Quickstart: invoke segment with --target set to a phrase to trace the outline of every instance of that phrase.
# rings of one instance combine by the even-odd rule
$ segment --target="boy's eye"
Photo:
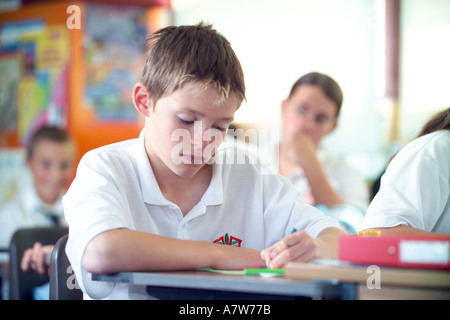
[[[180,120],[179,118],[180,122],[186,125],[189,125],[194,123],[194,121],[190,121],[186,120],[180,118]]]
[[[195,120],[189,117],[183,116],[178,116],[178,120],[183,124],[187,125],[191,125],[193,124]]]
[[[49,161],[45,161],[45,160],[41,162],[41,166],[45,169],[49,169],[51,166],[51,162]]]
[[[60,168],[63,170],[65,170],[69,168],[70,166],[69,162],[63,162],[60,164]]]

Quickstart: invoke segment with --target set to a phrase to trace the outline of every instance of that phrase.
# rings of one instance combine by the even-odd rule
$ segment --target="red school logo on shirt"
[[[239,247],[241,246],[242,240],[237,238],[233,236],[229,236],[227,232],[225,235],[213,241],[213,243],[228,245]]]

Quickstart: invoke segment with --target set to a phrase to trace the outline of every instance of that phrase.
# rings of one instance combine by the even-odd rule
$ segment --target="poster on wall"
[[[40,33],[45,28],[45,24],[43,20],[36,18],[28,19],[13,21],[0,22],[0,147],[17,147],[18,143],[18,85],[21,77],[22,70],[21,56],[19,52],[19,46],[21,37],[28,34],[33,34]]]
[[[83,106],[93,109],[98,122],[118,121],[135,122],[137,117],[132,101],[132,92],[135,82],[139,80],[144,60],[147,32],[147,12],[140,7],[130,7],[95,4],[86,4],[84,30],[85,84]]]
[[[31,19],[7,22],[1,24],[0,33],[0,50],[3,54],[8,53],[16,53],[18,50],[20,39],[23,35],[29,34],[33,34],[38,33],[43,31],[45,27],[45,24],[43,20],[36,18],[35,19]]]
[[[15,131],[17,128],[17,87],[19,79],[19,60],[16,55],[9,57],[0,57],[0,127],[0,131]]]
[[[67,29],[63,26],[46,27],[42,32],[36,34],[24,35],[20,40],[19,47],[19,51],[21,58],[21,76],[18,87],[18,130],[20,142],[26,145],[31,134],[39,127],[43,125],[54,125],[65,128],[67,125],[67,112],[68,108],[67,89],[69,61],[69,37]]]
[[[0,151],[0,205],[11,200],[23,189],[32,182],[32,177],[30,171],[29,171],[25,161],[26,153],[25,149],[21,148],[2,148]]]

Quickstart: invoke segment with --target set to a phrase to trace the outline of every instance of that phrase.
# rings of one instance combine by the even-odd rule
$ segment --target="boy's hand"
[[[43,246],[40,242],[36,242],[32,248],[25,250],[21,262],[21,269],[24,271],[30,271],[35,272],[39,274],[48,274],[49,268],[49,262],[46,258],[46,254],[51,254],[54,246],[52,245],[47,245]]]
[[[299,132],[291,139],[287,139],[284,143],[286,149],[284,154],[285,160],[294,163],[303,167],[307,165],[311,157],[316,157],[316,148],[312,139],[306,133]]]
[[[253,249],[248,248],[236,247],[226,245],[218,244],[211,244],[215,249],[218,253],[216,261],[212,266],[214,269],[233,270],[241,270],[247,268],[262,268],[266,266],[264,261],[261,257],[260,251]]]
[[[289,235],[265,250],[261,251],[261,258],[265,261],[268,268],[282,268],[289,262],[309,262],[315,260],[321,256],[319,248],[316,239],[311,238],[307,232],[303,231],[298,231]]]

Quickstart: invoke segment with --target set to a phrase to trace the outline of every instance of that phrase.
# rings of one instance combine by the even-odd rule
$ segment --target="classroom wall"
[[[61,79],[65,87],[61,90],[64,94],[64,111],[63,119],[53,123],[67,128],[77,141],[81,155],[95,147],[129,138],[136,137],[142,126],[142,120],[138,118],[129,95],[125,96],[125,91],[119,88],[124,96],[118,98],[130,100],[130,108],[106,115],[109,110],[98,109],[98,101],[92,101],[88,90],[94,87],[92,83],[103,77],[103,81],[112,77],[111,69],[122,71],[113,75],[120,76],[128,76],[127,73],[131,68],[136,80],[139,77],[144,59],[145,39],[149,33],[171,23],[170,14],[170,2],[165,0],[101,1],[25,1],[24,5],[17,10],[0,12],[0,27],[4,28],[5,24],[35,20],[43,21],[43,29],[57,27],[62,28],[68,40],[63,47],[56,48],[53,52],[58,51],[59,55],[67,55],[68,73]],[[24,108],[20,103],[37,99],[29,95],[28,99],[17,101],[18,105],[17,127],[12,130],[5,130],[1,127],[0,147],[20,147],[26,143],[25,131],[21,127],[25,115]],[[137,39],[138,34],[130,35],[129,43],[110,45],[109,41],[119,36],[120,31],[129,28],[141,28],[140,38]],[[7,56],[18,56],[19,65],[19,88],[25,79],[22,55],[21,51],[6,54],[0,50],[1,59]],[[69,28],[67,24],[72,13],[69,9],[71,5],[79,8],[80,28]],[[111,110],[117,108],[116,93],[111,85],[108,91],[104,89],[105,105],[109,102]],[[141,48],[132,48],[140,51],[140,57],[131,62],[126,61],[127,48],[139,41]],[[141,12],[135,27],[131,22],[135,15],[129,10]],[[104,48],[96,48],[99,39],[107,42]],[[93,15],[97,11],[97,18],[90,25],[88,17]],[[53,87],[48,88],[49,92],[53,90],[58,81],[54,81]],[[127,78],[120,80],[127,86]],[[107,37],[109,29],[114,36]],[[38,56],[36,70],[41,62]],[[101,35],[98,29],[105,29]],[[117,21],[116,31],[113,22]],[[19,90],[18,94],[20,99],[22,91]],[[32,131],[30,126],[25,130]],[[98,7],[105,8],[96,11]],[[39,80],[36,76],[35,83]]]
[[[443,39],[450,39],[450,2],[446,0],[425,0],[401,1],[401,18],[400,113],[398,141],[390,141],[391,120],[384,98],[385,73],[384,66],[384,28],[385,0],[280,0],[276,1],[260,0],[231,0],[227,1],[213,0],[173,0],[174,22],[179,25],[196,23],[203,20],[211,23],[229,39],[242,63],[246,78],[248,100],[236,114],[236,120],[246,126],[276,128],[280,126],[280,103],[287,95],[294,81],[303,74],[312,71],[319,71],[329,74],[339,82],[344,92],[344,101],[339,125],[336,131],[324,141],[323,147],[345,158],[363,173],[369,181],[377,177],[392,153],[414,136],[427,117],[436,111],[450,105],[449,75],[450,61],[449,42]],[[424,44],[430,50],[423,50]]]
[[[384,85],[384,0],[280,0],[276,1],[264,0],[171,0],[172,10],[149,10],[148,17],[153,29],[170,24],[192,24],[203,20],[211,23],[230,40],[243,65],[247,87],[247,100],[236,114],[236,121],[243,126],[278,130],[280,126],[280,103],[287,95],[293,82],[304,73],[312,71],[321,71],[333,76],[341,85],[344,91],[344,102],[339,125],[336,131],[324,141],[323,147],[343,157],[358,168],[369,181],[375,178],[382,169],[392,152],[412,138],[429,115],[450,105],[450,81],[448,75],[450,71],[450,42],[445,40],[450,38],[450,2],[446,0],[415,0],[401,1],[400,74],[400,112],[398,141],[389,141],[390,119],[383,103]],[[124,121],[98,121],[92,110],[83,101],[85,78],[84,72],[83,32],[70,30],[71,69],[70,76],[68,127],[77,140],[80,158],[87,150],[109,143],[134,137],[138,134],[142,124],[139,118],[134,122]],[[40,16],[48,25],[64,25],[68,16],[66,12],[68,1],[56,1],[37,4],[37,1],[25,1],[26,6],[16,12],[0,13],[1,22]],[[1,131],[0,147],[15,147],[21,145],[17,133]],[[171,1],[161,0],[161,8],[168,8]],[[70,3],[79,5],[83,9],[84,1]]]
[[[408,0],[402,2],[401,22],[402,34],[401,44],[400,87],[400,114],[400,136],[405,140],[417,134],[418,127],[424,123],[431,113],[450,106],[450,1],[446,0]]]

